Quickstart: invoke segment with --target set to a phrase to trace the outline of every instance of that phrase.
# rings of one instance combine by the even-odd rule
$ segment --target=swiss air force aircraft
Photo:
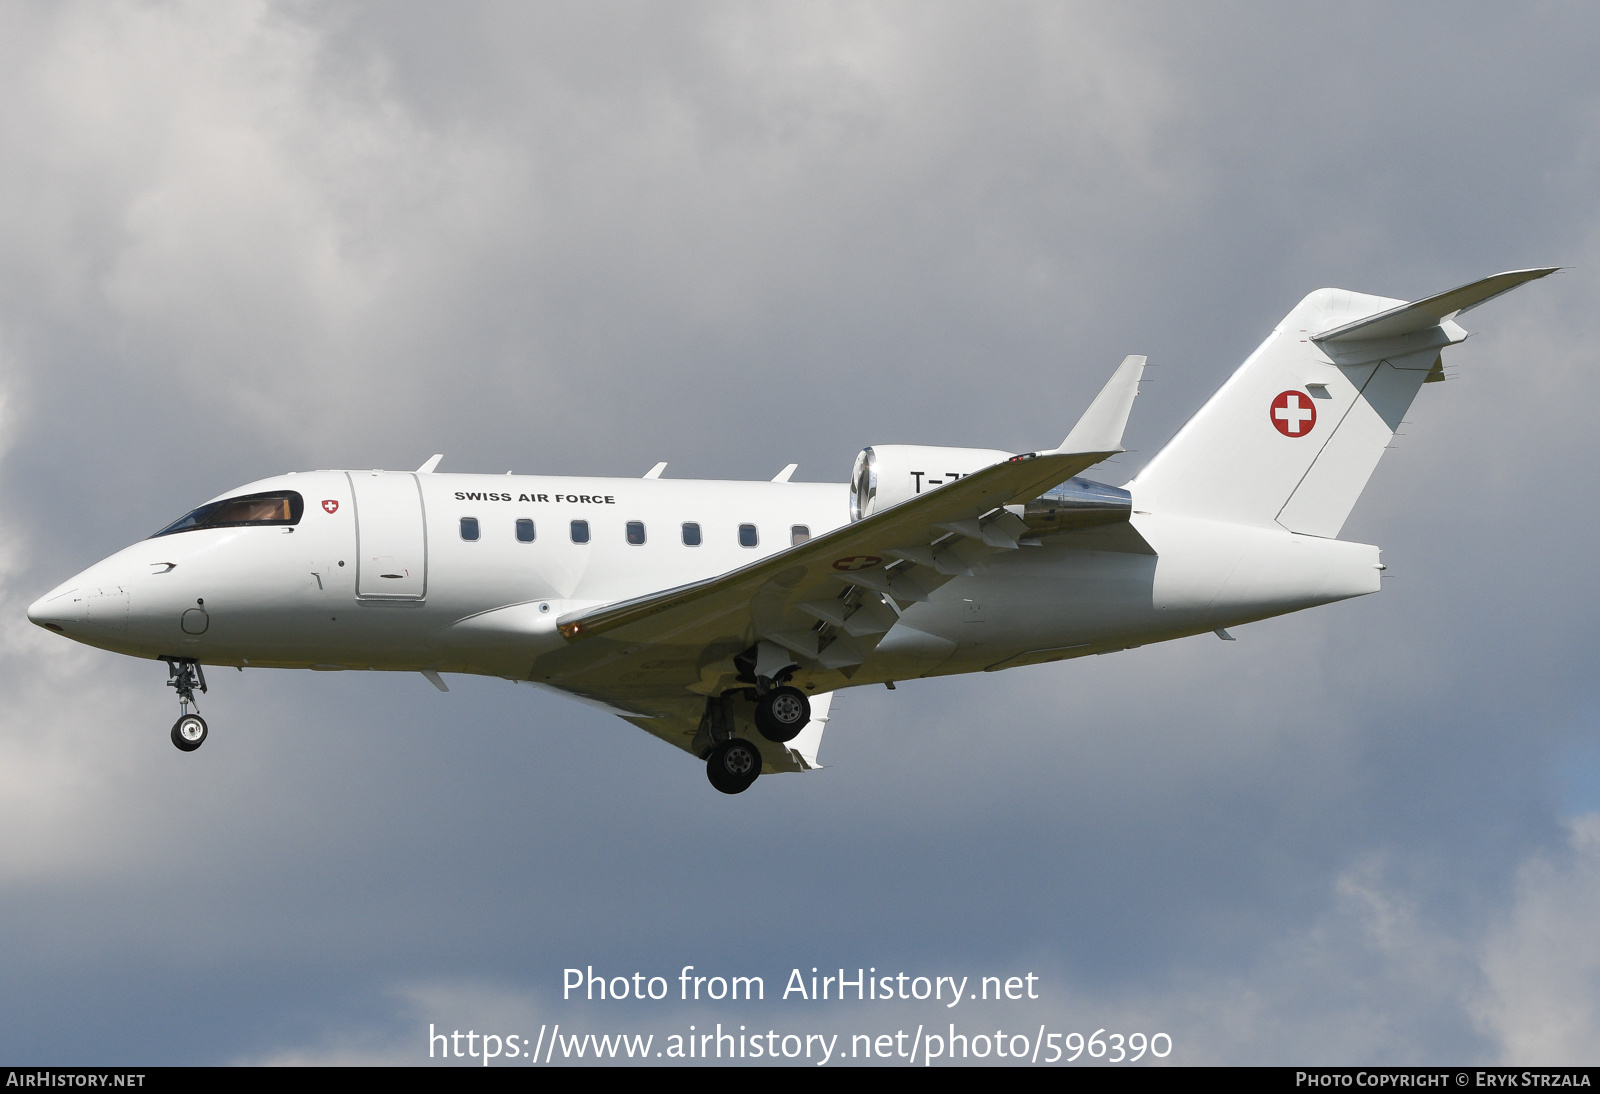
[[[1421,385],[1444,378],[1440,351],[1468,337],[1454,317],[1553,268],[1502,273],[1414,303],[1333,289],[1311,292],[1131,483],[1120,489],[1076,476],[1117,453],[1146,359],[1129,355],[1059,447],[1032,453],[878,444],[861,451],[848,484],[792,483],[793,464],[769,482],[665,480],[660,463],[640,479],[438,474],[438,455],[415,471],[317,471],[261,480],[229,492],[68,580],[28,608],[32,622],[87,645],[165,662],[181,708],[170,738],[181,751],[196,750],[208,736],[194,696],[207,689],[202,666],[414,671],[445,691],[441,672],[489,675],[545,686],[600,706],[704,761],[713,787],[733,795],[764,773],[814,769],[832,695],[841,688],[1055,661],[1204,633],[1379,590],[1379,548],[1335,538]]]

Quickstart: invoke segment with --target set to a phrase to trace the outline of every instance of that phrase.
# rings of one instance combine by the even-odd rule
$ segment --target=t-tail
[[[1555,267],[1502,273],[1423,300],[1408,302],[1335,289],[1320,289],[1306,296],[1223,386],[1129,484],[1137,509],[1288,529],[1315,537],[1336,537],[1422,384],[1443,379],[1441,351],[1464,340],[1468,333],[1454,321],[1458,315],[1524,283],[1554,273]]]

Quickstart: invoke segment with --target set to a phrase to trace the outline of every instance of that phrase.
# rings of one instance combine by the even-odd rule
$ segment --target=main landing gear
[[[737,734],[753,720],[760,736],[779,744],[793,740],[809,722],[811,714],[809,699],[801,690],[787,685],[737,689],[708,700],[706,712],[691,749],[706,759],[708,779],[716,790],[729,795],[742,793],[755,782],[763,767],[761,745]]]
[[[766,692],[756,699],[754,719],[759,732],[767,739],[776,743],[785,743],[793,739],[803,730],[810,720],[810,705],[807,696],[799,689],[789,686],[782,686]]]
[[[739,735],[741,724],[748,724],[748,701],[742,688],[707,699],[706,710],[690,750],[705,758],[708,779],[717,791],[731,795],[742,793],[754,783],[762,772],[763,758],[759,744]]]
[[[188,658],[161,658],[168,665],[169,677],[167,685],[176,689],[180,702],[180,716],[171,729],[171,741],[181,751],[192,752],[203,744],[208,734],[207,724],[199,714],[194,692],[197,687],[202,694],[207,691],[203,670],[198,661]],[[197,709],[193,714],[188,708],[192,705]]]
[[[740,738],[732,738],[714,745],[707,759],[707,775],[713,787],[720,792],[731,795],[743,792],[754,782],[761,772],[762,759],[759,747],[750,741]]]

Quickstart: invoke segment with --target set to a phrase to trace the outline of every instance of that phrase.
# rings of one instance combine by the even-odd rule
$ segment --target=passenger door
[[[423,503],[419,483],[414,473],[378,472],[346,472],[351,484],[357,527],[357,559],[356,594],[359,599],[417,601],[426,595],[427,546]]]

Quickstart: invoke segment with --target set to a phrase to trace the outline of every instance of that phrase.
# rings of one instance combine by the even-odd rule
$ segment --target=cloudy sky
[[[563,1003],[562,969],[764,975],[771,999],[793,966],[1038,977],[1040,1000],[963,1016],[973,1027],[1168,1032],[1175,1062],[1600,1062],[1600,699],[1595,347],[1600,274],[1600,13],[1585,5],[721,4],[312,4],[208,1],[0,6],[0,726],[0,1056],[12,1063],[427,1062],[427,1029],[686,1033],[688,1023],[869,1034],[953,1020],[933,1003],[864,1007]],[[289,469],[414,466],[441,451],[448,471],[593,473],[766,478],[796,460],[803,480],[842,481],[861,445],[902,442],[1030,449],[1057,442],[1124,353],[1149,354],[1153,368],[1108,481],[1126,480],[1307,291],[1326,285],[1413,299],[1507,268],[1558,264],[1571,268],[1472,313],[1446,383],[1426,388],[1343,533],[1385,549],[1383,594],[1238,629],[1236,644],[1201,637],[1097,659],[841,694],[816,774],[766,779],[737,800],[712,793],[698,764],[601,712],[498,680],[457,679],[443,696],[418,676],[214,672],[204,750],[176,752],[163,667],[68,644],[25,623],[25,605],[50,586],[225,489]]]

